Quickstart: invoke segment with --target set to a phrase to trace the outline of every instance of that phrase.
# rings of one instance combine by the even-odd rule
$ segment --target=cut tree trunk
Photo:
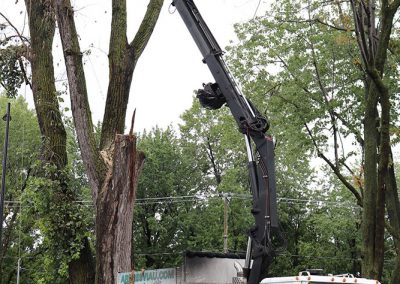
[[[144,160],[144,154],[136,149],[136,137],[132,135],[116,135],[115,141],[108,151],[102,151],[102,156],[104,161],[107,165],[108,169],[104,183],[98,195],[96,221],[96,233],[97,247],[96,251],[103,256],[97,260],[96,267],[96,283],[100,284],[111,283],[116,283],[118,272],[127,272],[133,269],[131,261],[131,244],[132,234],[133,210],[138,179]]]

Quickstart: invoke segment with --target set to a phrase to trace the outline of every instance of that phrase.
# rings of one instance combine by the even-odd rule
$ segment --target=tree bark
[[[376,1],[351,1],[358,45],[365,70],[368,76],[366,84],[367,88],[366,105],[364,117],[365,163],[365,188],[363,201],[362,248],[362,274],[369,278],[381,279],[383,270],[384,252],[385,195],[388,186],[390,145],[389,127],[390,121],[390,97],[388,88],[383,81],[383,77],[394,16],[400,5],[400,0],[393,1],[381,0],[381,7],[379,31],[376,30],[375,14]],[[380,114],[377,108],[380,103]]]
[[[396,180],[393,162],[393,158],[391,153],[391,162],[389,166],[389,173],[387,178],[386,205],[387,211],[391,228],[395,232],[392,232],[396,253],[395,267],[392,273],[391,284],[395,284],[400,283],[400,205]]]
[[[48,161],[54,163],[58,169],[64,168],[67,162],[66,143],[66,134],[62,120],[56,93],[52,51],[52,47],[55,30],[55,22],[52,16],[52,7],[44,1],[32,1],[26,0],[25,2],[29,18],[29,25],[31,40],[31,56],[30,60],[32,72],[32,89],[35,107],[42,136],[43,141],[42,150],[42,160]]]
[[[71,284],[75,283],[78,284],[93,284],[95,281],[95,265],[92,251],[89,242],[86,237],[84,240],[83,248],[81,249],[79,258],[70,262],[68,267],[69,275],[69,279]]]
[[[138,179],[144,160],[144,153],[136,151],[136,137],[129,135],[117,135],[115,141],[114,148],[109,153],[110,157],[107,174],[97,200],[96,231],[96,251],[102,256],[102,261],[98,261],[96,267],[97,274],[96,283],[116,283],[118,272],[127,272],[132,270],[131,255],[132,226],[133,222],[133,210]]]
[[[35,107],[42,137],[42,143],[41,160],[45,163],[55,165],[58,172],[50,177],[59,183],[62,192],[66,192],[66,185],[65,176],[61,173],[67,164],[67,157],[66,142],[67,138],[59,107],[55,83],[52,50],[55,28],[54,10],[51,2],[44,0],[33,1],[25,0],[25,3],[29,18],[29,27],[31,39],[31,54],[30,58],[32,73],[32,89]],[[69,263],[69,276],[71,283],[93,283],[92,281],[88,281],[78,276],[83,274],[93,275],[94,271],[94,267],[88,259],[92,258],[88,241],[85,239],[79,258]],[[74,240],[75,231],[73,227],[68,234]],[[64,200],[75,199],[75,197],[67,196]],[[67,243],[65,247],[70,246]]]
[[[380,269],[374,266],[375,260],[375,249],[379,246],[383,246],[383,242],[378,244],[376,238],[377,234],[382,235],[377,231],[382,228],[377,228],[378,212],[383,205],[377,202],[378,190],[377,191],[378,184],[377,167],[378,159],[378,155],[377,151],[378,147],[378,122],[377,109],[376,107],[378,94],[374,91],[369,91],[364,118],[365,164],[364,163],[365,178],[365,189],[363,199],[363,210],[361,231],[363,236],[362,241],[362,274],[370,278],[377,278]],[[380,221],[384,223],[384,219]]]
[[[160,13],[163,4],[163,0],[150,0],[146,13],[137,33],[131,43],[128,43],[126,33],[127,26],[126,19],[126,0],[112,0],[112,14],[111,31],[109,51],[109,60],[110,78],[107,92],[106,107],[104,114],[101,134],[100,149],[105,149],[112,143],[114,138],[117,133],[123,133],[124,129],[127,106],[132,77],[137,62],[147,44],[154,29]]]

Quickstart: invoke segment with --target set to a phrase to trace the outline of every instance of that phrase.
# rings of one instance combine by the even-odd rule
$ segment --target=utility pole
[[[228,253],[228,194],[225,193],[223,196],[224,200],[224,245],[223,249],[224,253]]]
[[[4,256],[3,255],[2,235],[3,223],[3,213],[5,193],[5,189],[6,167],[7,158],[8,146],[9,126],[10,118],[10,103],[8,103],[7,106],[7,113],[3,116],[3,120],[7,121],[6,122],[5,138],[4,143],[3,151],[2,170],[1,186],[0,205],[0,257]]]
[[[21,262],[21,258],[19,258],[18,261],[17,266],[18,264],[17,269],[17,283],[15,284],[20,284],[20,276]]]

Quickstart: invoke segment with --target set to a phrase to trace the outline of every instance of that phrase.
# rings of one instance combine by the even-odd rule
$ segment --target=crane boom
[[[274,253],[271,240],[271,232],[278,229],[278,221],[276,199],[275,170],[274,163],[274,144],[271,136],[265,134],[269,127],[268,122],[250,101],[244,97],[229,70],[223,59],[223,52],[201,15],[193,0],[173,0],[173,4],[181,16],[203,57],[203,61],[208,67],[216,82],[207,84],[197,92],[197,96],[203,106],[212,109],[217,109],[226,104],[229,108],[239,128],[240,132],[244,134],[248,157],[248,166],[251,190],[253,197],[253,204],[252,213],[255,219],[255,225],[249,231],[249,243],[247,251],[245,268],[244,269],[248,283],[253,284],[260,283],[263,271],[267,269],[272,260]],[[255,154],[252,148],[253,143],[255,147]],[[250,268],[251,258],[253,262]]]

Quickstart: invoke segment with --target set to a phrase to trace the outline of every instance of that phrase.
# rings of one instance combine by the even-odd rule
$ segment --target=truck
[[[296,276],[276,277],[268,278],[264,279],[259,283],[264,284],[271,283],[278,284],[312,284],[335,283],[342,283],[340,284],[346,283],[369,284],[379,284],[379,281],[375,280],[371,280],[363,278],[358,278],[351,274],[335,275],[329,275],[325,276],[319,275],[312,275],[309,271],[304,271],[299,273],[300,274]]]
[[[234,283],[247,283],[251,284],[266,283],[294,283],[298,284],[303,283],[361,283],[365,284],[378,283],[373,280],[336,276],[315,276],[299,274],[298,276],[290,277],[264,278],[264,274],[272,262],[276,254],[276,249],[274,239],[278,239],[281,235],[277,211],[275,171],[274,160],[274,143],[272,137],[267,132],[269,128],[269,121],[257,109],[252,102],[243,95],[233,76],[229,70],[223,58],[223,51],[202,17],[193,0],[173,0],[172,5],[176,8],[202,55],[203,61],[208,67],[216,82],[204,84],[202,88],[197,91],[197,97],[203,107],[214,110],[227,106],[236,122],[240,133],[243,135],[247,151],[250,188],[252,195],[252,207],[251,212],[254,217],[255,226],[250,227],[244,266],[236,266],[238,275],[232,279]]]

